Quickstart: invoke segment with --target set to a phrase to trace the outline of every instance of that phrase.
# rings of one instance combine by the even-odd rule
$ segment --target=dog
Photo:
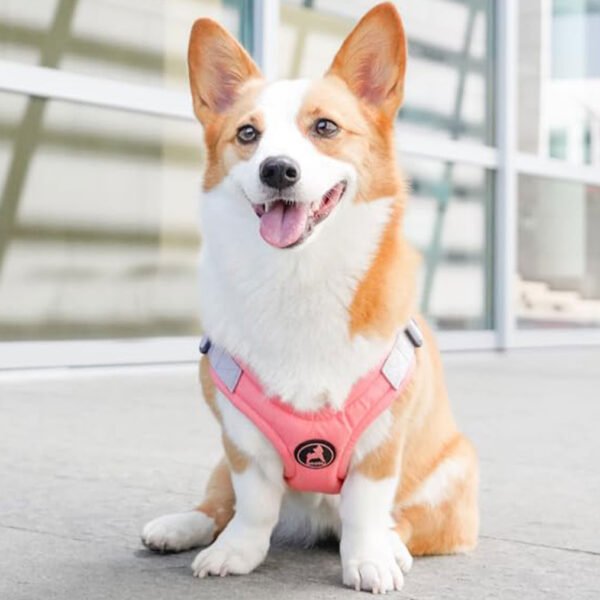
[[[317,445],[313,451],[308,453],[307,458],[306,456],[306,461],[308,465],[317,465],[319,466],[326,463],[323,446]]]
[[[206,159],[201,206],[202,247],[200,265],[202,322],[208,338],[203,339],[200,375],[204,397],[221,425],[224,457],[211,474],[203,502],[193,511],[163,516],[148,523],[142,533],[143,543],[152,550],[177,552],[206,545],[192,563],[195,576],[249,574],[263,561],[274,538],[309,546],[332,534],[339,538],[343,584],[356,589],[383,593],[401,588],[414,556],[465,552],[475,547],[478,535],[478,460],[472,444],[460,433],[451,412],[435,338],[416,307],[416,274],[420,261],[401,231],[408,189],[397,165],[394,146],[394,122],[403,99],[407,48],[401,17],[391,3],[383,3],[371,9],[348,35],[322,79],[266,82],[247,52],[216,21],[196,20],[190,35],[188,62],[194,112],[204,128]]]

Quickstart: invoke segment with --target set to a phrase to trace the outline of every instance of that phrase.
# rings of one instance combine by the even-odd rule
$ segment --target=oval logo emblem
[[[294,453],[296,461],[307,468],[316,469],[324,468],[330,465],[336,458],[336,452],[334,446],[325,440],[316,439],[303,442],[297,446]]]

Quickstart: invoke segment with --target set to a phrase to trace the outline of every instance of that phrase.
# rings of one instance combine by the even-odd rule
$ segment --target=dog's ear
[[[393,4],[386,2],[376,6],[363,17],[344,41],[327,74],[336,76],[342,79],[356,96],[366,103],[393,118],[403,99],[407,52],[405,34],[401,19]]]
[[[194,111],[199,120],[205,125],[212,115],[225,112],[234,102],[242,85],[250,79],[261,77],[260,70],[245,50],[226,30],[213,20],[204,18],[196,21],[191,29],[188,51],[188,68]]]

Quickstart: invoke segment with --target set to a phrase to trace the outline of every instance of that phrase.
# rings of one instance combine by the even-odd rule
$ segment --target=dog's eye
[[[327,138],[332,137],[338,133],[339,129],[338,125],[330,119],[322,118],[316,121],[314,125],[314,131],[318,136]]]
[[[240,127],[237,131],[236,137],[238,141],[242,144],[249,144],[254,142],[259,138],[259,134],[258,130],[253,126],[248,124]]]

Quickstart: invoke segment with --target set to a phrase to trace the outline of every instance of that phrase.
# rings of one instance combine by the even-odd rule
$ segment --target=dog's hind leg
[[[478,499],[478,464],[475,452],[469,441],[460,436],[454,450],[434,469],[417,490],[399,509],[396,516],[397,522],[395,529],[401,539],[406,544],[412,556],[461,553],[472,549],[476,546],[479,526]]]
[[[235,500],[228,463],[223,459],[214,469],[209,479],[203,501],[195,510],[165,515],[147,523],[142,532],[142,541],[146,547],[159,552],[179,552],[210,544],[226,526],[233,516]]]

